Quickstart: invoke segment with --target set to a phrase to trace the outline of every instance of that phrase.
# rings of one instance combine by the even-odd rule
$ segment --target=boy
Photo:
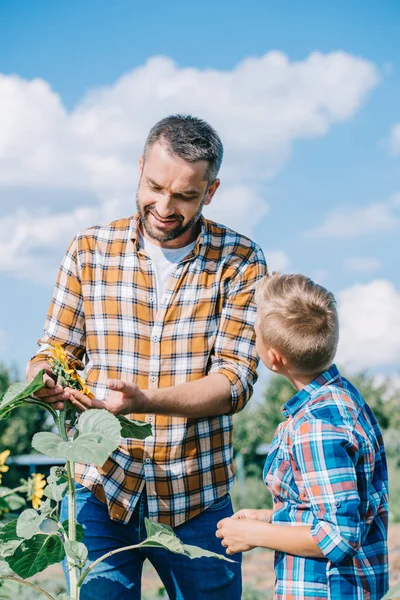
[[[257,546],[275,549],[275,600],[312,599],[380,600],[388,589],[387,529],[388,515],[388,488],[386,459],[381,432],[372,411],[352,384],[341,376],[333,362],[338,342],[338,319],[335,299],[331,293],[302,275],[275,275],[262,278],[256,292],[257,316],[256,325],[257,349],[261,359],[270,370],[288,378],[299,392],[281,408],[286,420],[278,427],[264,467],[264,479],[273,496],[274,510],[241,510],[232,517],[219,521],[216,535],[229,554],[247,551]]]

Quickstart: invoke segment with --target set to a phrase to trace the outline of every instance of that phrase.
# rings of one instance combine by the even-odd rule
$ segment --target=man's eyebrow
[[[198,195],[199,193],[199,191],[195,189],[190,189],[188,190],[181,191],[177,191],[173,194],[176,195]]]
[[[189,190],[178,191],[174,192],[173,196],[183,196],[181,195],[189,196],[199,195],[199,190],[195,189],[187,189]],[[147,176],[147,182],[156,187],[162,188],[162,186],[151,178]]]
[[[157,187],[161,187],[158,183],[149,177],[147,177],[147,181],[152,185]]]

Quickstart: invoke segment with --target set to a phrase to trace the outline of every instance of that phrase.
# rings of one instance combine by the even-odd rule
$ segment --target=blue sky
[[[351,369],[397,374],[400,355],[400,279],[398,267],[400,214],[400,106],[400,46],[397,40],[400,6],[395,0],[382,2],[249,1],[236,6],[231,2],[173,2],[77,1],[61,2],[16,0],[0,3],[0,267],[3,292],[0,297],[0,361],[22,368],[40,335],[59,261],[76,230],[134,212],[136,165],[147,129],[162,115],[184,109],[207,119],[220,131],[227,151],[221,186],[208,215],[244,232],[261,244],[272,268],[309,274],[332,290],[338,297],[342,323],[342,345],[338,358]]]

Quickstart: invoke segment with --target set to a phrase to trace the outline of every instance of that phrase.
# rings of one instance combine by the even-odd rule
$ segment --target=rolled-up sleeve
[[[38,340],[39,348],[35,356],[31,359],[30,364],[48,359],[50,348],[56,344],[61,344],[67,353],[70,360],[70,364],[76,368],[82,368],[81,360],[85,352],[85,331],[82,293],[78,262],[77,238],[74,238],[65,254],[61,264],[44,328],[44,335]]]
[[[221,373],[227,377],[231,385],[232,414],[242,410],[252,395],[253,386],[257,379],[257,372],[258,358],[255,348],[255,334],[254,329],[256,310],[254,302],[254,293],[257,282],[267,273],[265,261],[262,251],[258,249],[253,255],[252,259],[246,262],[233,278],[229,281],[229,285],[225,295],[225,299],[211,358],[208,374],[215,373]]]
[[[352,433],[344,427],[337,427],[318,419],[307,419],[296,428],[293,435],[293,456],[299,471],[299,487],[303,496],[302,500],[309,503],[315,518],[311,531],[312,536],[327,559],[334,563],[339,563],[357,553],[361,540],[361,529],[359,509],[360,501],[357,485],[355,462],[358,452],[358,442]]]

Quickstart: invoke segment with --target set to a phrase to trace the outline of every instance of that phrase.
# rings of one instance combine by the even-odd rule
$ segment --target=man
[[[218,134],[205,122],[194,117],[177,115],[161,120],[150,130],[140,162],[136,215],[101,227],[93,227],[75,236],[63,260],[38,353],[27,366],[30,380],[43,367],[50,374],[43,376],[47,387],[38,394],[59,409],[68,398],[81,410],[98,407],[151,422],[154,434],[143,442],[127,439],[101,468],[77,464],[77,519],[84,527],[90,562],[114,548],[137,543],[145,538],[144,516],[171,525],[184,542],[222,553],[223,549],[214,535],[218,521],[233,514],[229,493],[234,477],[232,461],[232,415],[242,409],[250,398],[256,377],[257,360],[254,345],[255,308],[252,301],[256,282],[267,272],[261,248],[248,239],[201,216],[203,206],[210,203],[221,182],[217,178],[224,150]],[[234,564],[212,559],[189,559],[157,549],[116,554],[93,570],[93,576],[82,589],[82,600],[103,598],[139,598],[142,563],[148,557],[158,572],[170,598],[239,599],[241,595],[240,560]],[[60,343],[76,365],[85,360],[88,385],[92,387],[95,399],[59,387],[52,379],[47,361],[49,346]]]

